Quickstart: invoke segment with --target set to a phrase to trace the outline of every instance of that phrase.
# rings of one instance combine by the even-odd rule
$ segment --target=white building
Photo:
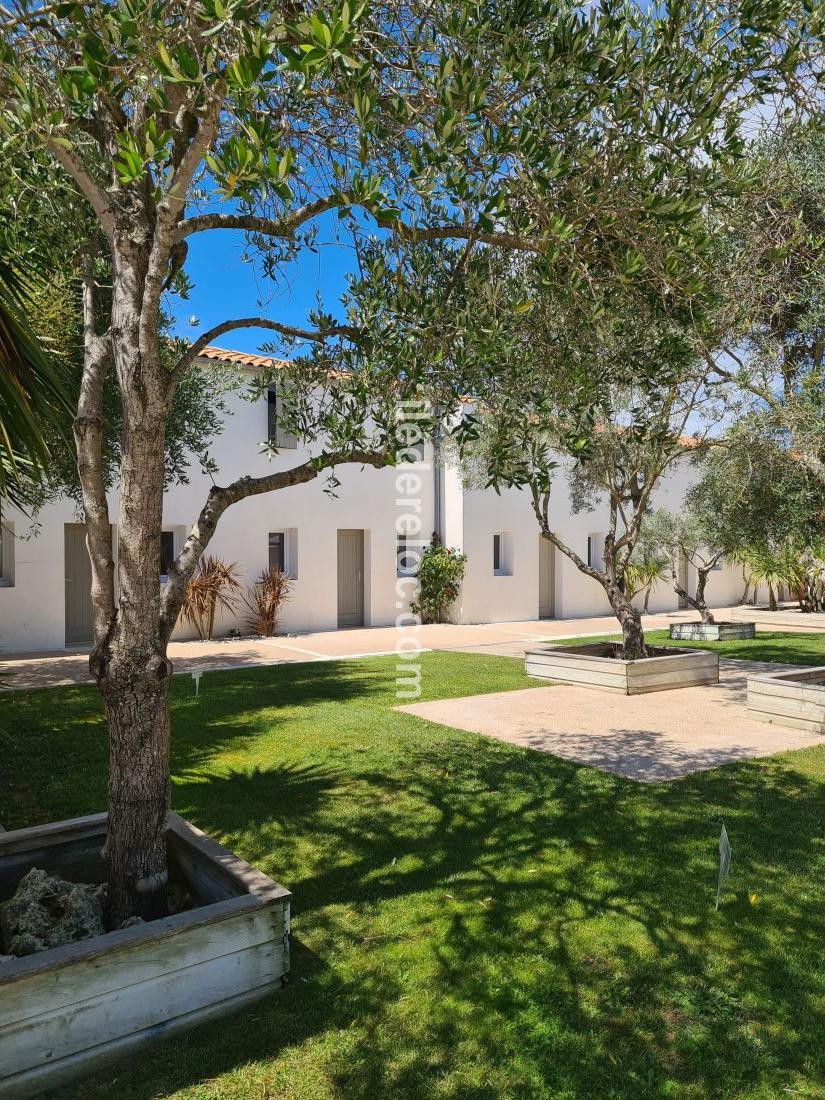
[[[399,482],[402,470],[340,467],[335,498],[324,492],[324,475],[313,482],[245,500],[226,511],[207,552],[238,565],[249,585],[272,560],[295,578],[291,598],[285,606],[281,630],[286,633],[393,624],[396,619],[396,579],[403,571],[395,522],[403,515],[419,514],[424,542],[437,530],[443,542],[462,550],[468,557],[462,593],[452,612],[455,622],[471,623],[578,617],[610,613],[603,589],[539,536],[537,523],[525,491],[466,490],[456,469],[436,466],[429,445],[418,478]],[[0,653],[55,650],[88,642],[91,636],[90,574],[82,527],[73,502],[63,499],[44,508],[35,522],[11,509],[5,513],[0,561]],[[299,464],[311,455],[292,437],[282,438],[275,459],[260,451],[272,424],[267,396],[253,403],[234,393],[228,400],[233,413],[210,450],[219,470],[214,480],[223,484],[245,474],[260,475]],[[163,556],[176,553],[206,499],[211,479],[193,467],[188,484],[172,487],[165,497]],[[570,510],[565,479],[560,473],[553,495],[556,523],[562,537],[583,557],[596,553],[604,538],[606,509],[576,515]],[[710,576],[708,604],[720,606],[737,601],[743,588],[741,570],[724,567]],[[687,464],[665,477],[654,495],[654,505],[677,509],[694,474]],[[206,348],[205,360],[222,360],[251,372],[271,362],[259,356]],[[650,610],[676,609],[678,600],[668,585],[653,591]],[[226,617],[217,624],[216,635],[244,624]],[[117,493],[110,494],[110,515],[117,517]],[[117,555],[117,535],[113,528],[113,554]]]

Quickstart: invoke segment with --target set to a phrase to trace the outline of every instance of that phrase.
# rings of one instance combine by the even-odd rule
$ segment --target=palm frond
[[[19,504],[18,488],[25,479],[40,477],[47,471],[49,457],[48,437],[67,436],[72,413],[68,382],[64,368],[52,357],[39,341],[26,315],[31,307],[30,274],[23,266],[14,266],[0,255],[0,496]]]

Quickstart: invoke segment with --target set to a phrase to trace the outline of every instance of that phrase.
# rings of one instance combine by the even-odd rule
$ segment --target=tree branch
[[[84,365],[76,415],[73,426],[77,455],[77,464],[87,530],[87,541],[92,573],[91,591],[94,623],[95,649],[90,662],[93,674],[115,620],[114,569],[111,528],[102,459],[103,413],[103,390],[110,349],[110,338],[95,335],[93,260],[88,254],[84,262],[83,289],[83,321]]]
[[[539,523],[542,535],[550,541],[575,564],[580,571],[598,581],[604,588],[606,577],[585,563],[583,559],[560,539],[549,527],[548,508],[549,494],[544,494],[544,501],[540,501],[538,492],[534,485],[531,485],[532,506]]]
[[[372,208],[352,200],[345,193],[321,199],[300,208],[284,219],[274,219],[248,214],[209,214],[199,215],[182,222],[177,230],[176,239],[212,229],[224,229],[241,230],[275,238],[290,238],[301,225],[328,210],[344,206],[358,206],[372,213]],[[382,218],[379,213],[375,219],[381,228],[396,232],[401,239],[413,243],[429,240],[452,239],[485,243],[523,252],[541,252],[547,243],[541,238],[534,238],[506,232],[485,232],[474,226],[455,225],[436,227],[420,227]]]
[[[204,349],[211,344],[213,340],[230,331],[249,328],[260,328],[277,332],[286,336],[304,340],[320,342],[336,336],[344,336],[355,338],[360,334],[358,329],[348,326],[332,326],[326,329],[314,330],[307,330],[283,324],[261,317],[247,317],[222,322],[203,333],[180,358],[171,371],[169,385],[173,388]]]
[[[387,464],[388,456],[384,451],[354,450],[326,453],[290,469],[258,477],[245,476],[224,487],[214,486],[210,489],[207,500],[180,553],[170,569],[161,602],[161,635],[168,641],[180,611],[188,582],[214,533],[222,514],[232,505],[246,498],[309,482],[315,479],[322,471],[344,463],[355,463],[380,468]]]
[[[414,243],[430,240],[470,240],[506,248],[510,250],[537,253],[542,251],[548,242],[539,237],[527,237],[517,234],[502,231],[485,232],[473,226],[416,227],[400,222],[388,223],[385,227],[396,231],[403,240]],[[380,218],[378,224],[382,225]]]
[[[191,181],[217,133],[221,108],[220,85],[216,85],[202,121],[175,171],[167,192],[157,207],[157,215],[141,306],[140,331],[139,339],[142,354],[150,360],[155,357],[149,353],[156,347],[158,323],[157,314],[172,248],[176,241],[175,229],[184,206]]]
[[[344,193],[338,193],[302,206],[289,215],[281,219],[273,219],[251,214],[209,214],[197,215],[180,223],[175,236],[176,241],[191,235],[214,229],[240,230],[257,233],[267,237],[290,238],[300,226],[329,210],[344,206],[359,205]]]
[[[49,149],[91,205],[106,236],[111,242],[114,232],[114,216],[108,196],[88,172],[72,151],[60,143],[52,140],[47,143]]]

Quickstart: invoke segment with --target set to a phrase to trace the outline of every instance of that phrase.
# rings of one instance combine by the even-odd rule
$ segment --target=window
[[[10,523],[0,520],[0,587],[11,587],[14,583],[14,553],[15,545],[13,528]]]
[[[510,532],[495,532],[493,536],[493,573],[497,576],[507,576],[512,575],[512,560]]]
[[[587,542],[587,563],[589,567],[601,571],[604,567],[604,547],[605,535],[597,533],[588,535]]]
[[[298,440],[296,435],[281,428],[279,423],[280,415],[280,400],[275,387],[270,387],[267,392],[268,426],[268,443],[277,449],[297,449]]]
[[[396,534],[397,577],[413,577],[417,575],[421,555],[418,548],[420,544],[405,533]]]
[[[269,568],[276,568],[282,572],[286,572],[285,532],[271,532],[268,537],[269,539]]]
[[[175,558],[175,539],[173,530],[163,530],[161,534],[160,567],[160,572],[161,582],[165,583],[170,569],[174,562]]]

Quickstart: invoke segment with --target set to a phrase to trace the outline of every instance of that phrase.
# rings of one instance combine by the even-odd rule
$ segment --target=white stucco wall
[[[12,586],[0,586],[0,652],[34,651],[60,649],[65,646],[64,524],[78,521],[73,502],[62,501],[44,508],[36,523],[13,508],[4,512],[4,521],[12,527],[14,536],[13,563],[14,582]]]
[[[428,447],[418,498],[407,480],[399,484],[400,469],[342,467],[336,472],[340,482],[333,497],[325,493],[326,474],[306,484],[247,499],[229,509],[222,518],[207,553],[238,563],[244,584],[250,585],[268,564],[268,535],[275,531],[288,532],[287,569],[295,575],[292,597],[283,609],[282,632],[331,630],[337,627],[337,529],[352,528],[364,530],[364,621],[367,626],[391,625],[396,619],[396,520],[409,513],[419,515],[424,542],[437,525],[431,451]],[[455,622],[535,620],[539,613],[539,530],[526,491],[465,490],[457,470],[449,467],[441,474],[441,527],[443,541],[466,552],[468,559],[462,593],[452,613]],[[15,526],[14,586],[0,588],[0,652],[63,649],[65,638],[64,524],[79,521],[72,501],[59,501],[43,509],[35,529],[26,518],[10,510],[5,518]],[[268,432],[266,399],[252,403],[235,394],[227,399],[233,413],[209,450],[219,469],[214,481],[224,484],[246,474],[258,475],[293,467],[310,457],[305,449],[286,450],[272,459],[259,449]],[[555,616],[562,619],[611,613],[600,585],[580,572],[567,557],[555,550]],[[605,534],[606,504],[591,513],[571,514],[566,477],[560,470],[552,497],[552,516],[563,539],[586,559],[588,534]],[[164,500],[164,528],[174,530],[178,549],[206,499],[212,478],[191,468],[188,484],[171,487]],[[696,471],[686,463],[666,477],[654,495],[654,504],[677,509]],[[742,569],[726,568],[712,575],[708,590],[710,602],[722,605],[736,601],[742,593]],[[505,534],[507,575],[493,574],[493,534]],[[651,610],[675,609],[678,601],[669,586],[662,586],[652,594]],[[215,634],[246,625],[241,617],[219,617]],[[117,520],[117,493],[110,494],[110,513]],[[176,637],[192,636],[185,626],[177,630]]]
[[[454,618],[464,623],[529,620],[539,617],[539,527],[526,490],[505,490],[498,496],[491,490],[464,490],[461,523],[461,548],[469,555],[461,599]],[[559,551],[554,550],[555,592],[555,617],[564,619],[612,614],[608,600],[599,583],[580,571],[572,560]],[[566,469],[570,466],[563,463],[556,476],[551,496],[550,518],[563,541],[586,562],[589,535],[604,536],[608,522],[608,505],[602,500],[594,511],[572,512]],[[653,493],[652,505],[677,511],[696,476],[696,469],[687,461],[673,467]],[[741,569],[725,565],[709,579],[707,592],[711,604],[723,605],[736,602],[742,591]],[[493,535],[505,531],[512,545],[512,575],[496,576],[493,571]],[[649,604],[650,612],[676,610],[679,601],[670,586],[663,584],[654,589]],[[688,577],[691,591],[696,587],[695,569],[690,568]]]
[[[364,530],[364,621],[367,626],[391,625],[396,618],[396,517],[417,511],[425,541],[429,539],[435,523],[431,448],[426,449],[427,468],[417,466],[423,484],[419,503],[406,482],[400,497],[396,485],[402,468],[378,470],[349,465],[335,471],[340,482],[333,497],[323,492],[328,478],[323,472],[313,482],[246,499],[231,507],[222,517],[207,553],[238,564],[244,585],[250,585],[268,564],[268,535],[275,531],[290,531],[287,567],[296,574],[291,597],[284,607],[282,630],[286,632],[335,629],[337,625],[337,529],[352,528]],[[64,648],[65,636],[64,524],[78,521],[73,502],[59,501],[42,509],[36,527],[11,509],[7,516],[15,531],[15,574],[13,587],[0,587],[0,653]],[[222,434],[216,438],[209,452],[219,468],[213,479],[222,485],[246,474],[257,476],[296,466],[311,456],[304,448],[286,450],[272,458],[259,449],[267,434],[267,408],[265,398],[253,403],[236,394],[226,400],[232,411]],[[172,486],[164,497],[163,528],[174,530],[177,550],[191,527],[207,497],[212,478],[191,467],[188,484]],[[218,616],[216,635],[244,624],[241,616]],[[110,515],[116,520],[119,494],[110,493]],[[185,623],[176,629],[175,638],[193,636]],[[27,541],[17,537],[29,530],[36,532]]]

